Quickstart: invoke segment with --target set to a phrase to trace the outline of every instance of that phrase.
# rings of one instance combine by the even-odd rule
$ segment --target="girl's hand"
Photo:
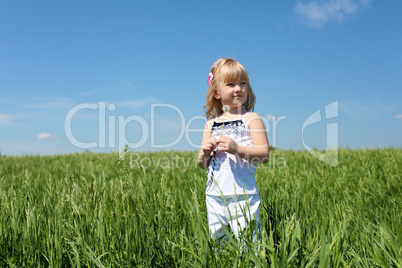
[[[204,155],[209,156],[210,156],[213,151],[214,151],[217,146],[216,138],[210,138],[210,141],[206,143],[201,146],[201,150],[203,150],[204,154]]]
[[[238,151],[238,145],[234,140],[227,136],[222,136],[218,138],[217,137],[216,142],[219,147],[218,150],[229,153],[234,154],[236,154]]]

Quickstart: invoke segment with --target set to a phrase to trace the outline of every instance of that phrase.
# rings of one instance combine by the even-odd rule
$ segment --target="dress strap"
[[[249,112],[246,112],[242,117],[241,119],[244,121],[244,117],[245,118],[248,113],[249,115]]]

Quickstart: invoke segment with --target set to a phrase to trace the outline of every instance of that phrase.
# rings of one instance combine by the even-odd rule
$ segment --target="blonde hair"
[[[223,114],[221,101],[214,97],[214,93],[217,92],[218,87],[228,82],[246,81],[248,90],[247,95],[247,100],[243,103],[243,107],[248,111],[254,111],[254,107],[256,99],[249,82],[249,76],[244,66],[234,59],[230,58],[221,58],[216,61],[211,68],[209,72],[213,74],[213,78],[209,85],[206,95],[206,105],[203,106],[207,118],[209,119],[217,117]]]

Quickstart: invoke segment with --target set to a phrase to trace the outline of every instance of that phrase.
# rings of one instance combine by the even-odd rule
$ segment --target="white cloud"
[[[365,103],[349,102],[339,101],[339,107],[341,111],[349,115],[352,119],[357,120],[369,120],[383,117],[392,112],[394,108],[380,103]]]
[[[138,100],[134,100],[122,101],[114,103],[118,109],[118,107],[126,107],[137,108],[141,108],[148,105],[158,103],[160,102],[157,99],[153,98],[144,98],[146,99]]]
[[[27,115],[23,114],[0,114],[0,125],[6,125],[15,124],[15,121],[19,118],[24,117]]]
[[[398,114],[393,117],[396,119],[402,119],[402,114]]]
[[[112,90],[119,93],[128,92],[133,92],[134,82],[128,79],[118,79],[118,80],[105,84],[97,85],[96,88],[80,92],[79,95],[84,97],[97,95],[101,94],[103,95]]]
[[[118,82],[118,84],[126,86],[130,86],[133,85],[133,82],[127,79],[120,79],[116,82]]]
[[[54,139],[57,137],[55,136],[54,136],[49,133],[41,133],[37,135],[37,139],[39,140],[50,139]]]
[[[79,92],[79,96],[89,96],[90,94],[90,92],[89,91],[85,91],[80,93]]]
[[[0,114],[0,125],[4,125],[9,123],[13,121],[16,117],[15,115],[4,114]]]
[[[33,104],[29,105],[29,107],[36,108],[46,109],[59,108],[68,108],[72,107],[75,103],[69,100],[56,100],[54,101],[45,102],[41,103]]]
[[[349,17],[357,14],[360,8],[368,5],[371,0],[330,0],[325,2],[319,1],[312,1],[308,3],[298,2],[294,9],[295,14],[300,18],[302,22],[311,27],[317,29],[321,29],[325,27],[327,23],[333,22],[342,23]]]

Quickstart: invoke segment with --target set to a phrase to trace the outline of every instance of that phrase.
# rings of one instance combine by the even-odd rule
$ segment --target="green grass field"
[[[53,156],[0,156],[0,267],[239,267],[402,267],[402,149],[389,149],[356,150],[340,149],[339,154],[339,166],[332,167],[316,159],[306,152],[273,150],[269,164],[257,168],[256,177],[261,199],[262,240],[260,244],[250,242],[246,235],[241,243],[231,238],[223,248],[209,238],[205,206],[206,171],[198,168],[195,163],[197,152],[180,152],[101,154],[89,153]]]

